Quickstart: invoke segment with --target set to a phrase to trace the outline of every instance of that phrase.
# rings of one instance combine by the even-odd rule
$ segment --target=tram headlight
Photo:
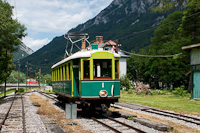
[[[99,96],[102,97],[107,97],[108,93],[106,90],[102,90],[99,92]]]

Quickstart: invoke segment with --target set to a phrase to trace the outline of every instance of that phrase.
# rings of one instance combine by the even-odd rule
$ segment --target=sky
[[[33,50],[36,51],[42,47],[50,42],[53,38],[57,36],[61,36],[68,32],[71,28],[75,28],[78,24],[81,24],[94,17],[102,10],[108,6],[113,0],[7,0],[10,4],[10,5],[14,6],[13,13],[13,18],[16,19],[27,28],[26,32],[28,35],[22,40],[25,45],[29,47]]]

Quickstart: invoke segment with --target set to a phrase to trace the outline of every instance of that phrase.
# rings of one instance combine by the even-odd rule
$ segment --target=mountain
[[[144,48],[150,44],[150,39],[153,35],[155,28],[159,25],[160,21],[167,17],[171,13],[177,10],[183,10],[185,7],[185,5],[176,5],[176,9],[172,11],[164,13],[156,13],[151,11],[151,8],[164,5],[156,0],[114,0],[108,7],[103,10],[95,17],[82,24],[81,24],[74,28],[68,31],[71,32],[82,32],[90,34],[90,41],[94,40],[96,35],[100,35],[104,37],[104,40],[114,40],[118,39],[121,46],[120,48],[127,51],[131,51],[132,50],[138,52],[142,48]],[[27,57],[22,60],[22,64],[29,62],[38,69],[41,66],[43,74],[51,72],[50,67],[54,64],[59,61],[63,58],[67,41],[63,36],[55,37],[51,42],[40,49],[34,53]]]
[[[32,54],[33,53],[35,52],[30,48],[26,46],[26,45],[22,43],[22,44],[16,47],[17,49],[17,51],[13,53],[14,61],[15,61],[20,58],[21,59],[26,57]]]

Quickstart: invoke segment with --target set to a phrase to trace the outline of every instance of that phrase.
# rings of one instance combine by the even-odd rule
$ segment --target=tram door
[[[75,83],[76,85],[77,95],[79,95],[79,67],[75,65],[74,67],[73,65],[73,70]]]
[[[193,98],[198,98],[199,100],[200,96],[200,81],[199,83],[200,79],[200,72],[194,72],[193,75]]]

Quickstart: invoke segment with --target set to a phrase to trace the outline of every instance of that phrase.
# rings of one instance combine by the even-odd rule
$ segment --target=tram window
[[[62,67],[61,76],[61,80],[64,80],[63,71],[63,65]]]
[[[60,66],[58,69],[58,82],[60,79]]]
[[[115,60],[115,78],[118,79],[119,77],[119,61],[117,60]]]
[[[69,74],[68,72],[69,80],[71,79],[71,75],[70,77],[71,73],[70,70],[71,72],[70,67],[70,62],[68,65],[68,70]]]
[[[60,82],[62,79],[62,68],[60,66],[59,70],[60,68]]]
[[[66,74],[67,76],[67,69],[65,64],[64,68],[65,72],[64,74],[65,80],[67,79]]]
[[[89,63],[90,65],[89,61],[83,61],[83,67],[84,65],[83,72],[83,78],[91,78],[89,77],[90,75],[90,70],[89,72],[90,68]]]
[[[57,68],[55,71],[55,79],[57,82]]]
[[[111,61],[113,60],[109,59],[105,59],[101,60],[102,59],[98,59],[94,60],[94,73],[93,71],[94,75],[94,78],[110,78],[112,77],[111,74],[112,69],[111,71],[112,68],[111,65]]]
[[[58,67],[56,70],[56,81],[58,81]]]

